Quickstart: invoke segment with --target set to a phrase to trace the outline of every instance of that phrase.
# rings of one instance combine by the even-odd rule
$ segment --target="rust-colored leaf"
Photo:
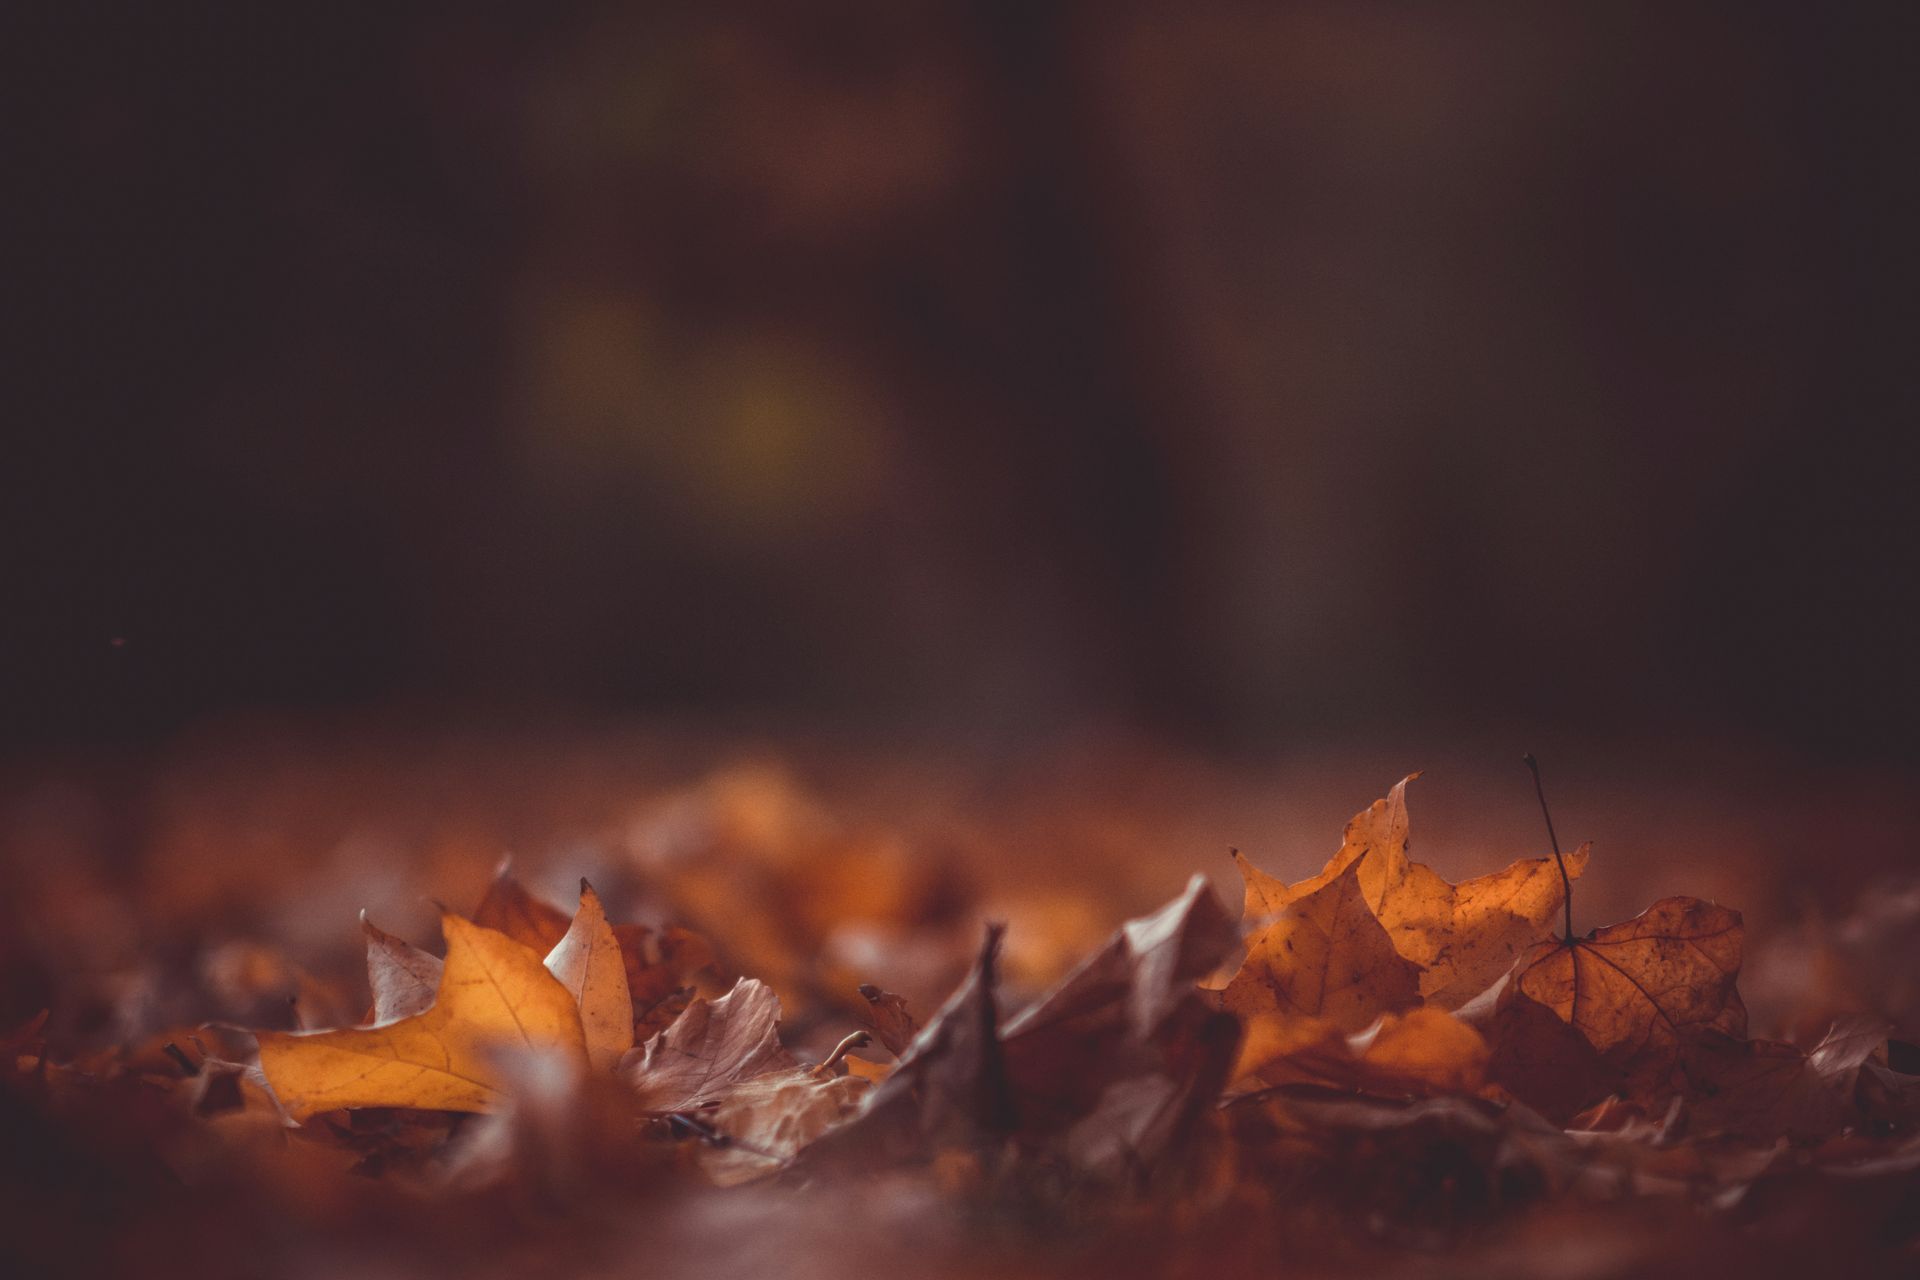
[[[1525,997],[1545,1007],[1579,1031],[1615,1075],[1631,1089],[1656,1092],[1667,1087],[1684,1036],[1710,1030],[1737,1038],[1745,1036],[1746,1013],[1735,986],[1741,960],[1742,928],[1740,913],[1690,897],[1663,898],[1635,919],[1592,931],[1585,938],[1539,943],[1517,963],[1503,1000]]]
[[[1246,884],[1246,910],[1250,919],[1277,914],[1304,896],[1327,887],[1350,867],[1357,867],[1361,896],[1387,933],[1397,953],[1420,968],[1419,985],[1423,1000],[1445,1009],[1459,1008],[1506,972],[1521,952],[1547,935],[1562,909],[1564,894],[1559,868],[1551,857],[1519,860],[1502,870],[1455,884],[1409,856],[1410,834],[1405,792],[1418,773],[1410,775],[1349,822],[1340,848],[1320,874],[1291,886],[1258,870],[1236,852]],[[1585,844],[1565,857],[1568,878],[1578,878],[1587,865],[1589,850]]]

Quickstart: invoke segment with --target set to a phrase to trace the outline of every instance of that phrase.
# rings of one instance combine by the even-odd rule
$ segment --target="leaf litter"
[[[1235,854],[1245,901],[1237,923],[1200,876],[1160,909],[1123,924],[1046,989],[1026,995],[1005,985],[1005,927],[978,927],[873,837],[838,842],[815,809],[709,789],[691,798],[718,837],[712,860],[642,868],[617,896],[649,905],[650,923],[619,921],[585,880],[570,914],[500,867],[470,917],[442,912],[443,956],[362,920],[368,999],[358,1025],[244,1029],[218,1021],[75,1055],[55,1053],[44,1014],[4,1030],[4,1112],[15,1151],[51,1151],[52,1181],[10,1198],[0,1238],[29,1274],[100,1268],[213,1276],[301,1271],[293,1240],[354,1230],[365,1260],[430,1275],[557,1271],[843,1274],[846,1265],[916,1274],[1070,1274],[1327,1272],[1419,1262],[1420,1274],[1756,1274],[1825,1259],[1850,1274],[1904,1274],[1920,1257],[1920,1056],[1894,1021],[1823,989],[1819,1033],[1751,1040],[1738,987],[1745,937],[1736,909],[1670,896],[1629,920],[1573,936],[1571,888],[1596,866],[1586,845],[1455,884],[1410,856],[1409,776],[1354,818],[1322,872],[1290,885]],[[832,946],[835,909],[887,941],[873,955],[972,954],[924,1022],[881,972],[854,974]],[[137,1224],[88,1248],[63,1177],[98,1191],[97,1214]]]

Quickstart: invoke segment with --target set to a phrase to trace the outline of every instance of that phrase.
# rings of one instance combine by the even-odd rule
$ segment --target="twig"
[[[1530,753],[1523,756],[1523,761],[1532,773],[1538,799],[1548,831],[1551,844],[1563,884],[1564,940],[1570,944],[1575,937],[1571,912],[1571,882],[1557,838],[1544,792],[1539,766],[1534,756]]]

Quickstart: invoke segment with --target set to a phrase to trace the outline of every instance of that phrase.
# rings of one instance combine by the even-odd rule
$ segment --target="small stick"
[[[162,1049],[180,1068],[184,1076],[191,1078],[199,1075],[200,1067],[174,1042],[170,1040],[163,1044]]]
[[[1563,901],[1565,936],[1563,940],[1570,944],[1575,938],[1571,913],[1571,883],[1553,825],[1543,788],[1539,766],[1534,756],[1529,753],[1523,756],[1523,761],[1532,773],[1537,795],[1563,885]]]

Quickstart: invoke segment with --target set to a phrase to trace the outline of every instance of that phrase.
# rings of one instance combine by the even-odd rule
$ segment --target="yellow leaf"
[[[1223,1007],[1245,1019],[1268,1013],[1321,1017],[1345,1032],[1362,1029],[1383,1013],[1401,1010],[1419,1004],[1419,970],[1399,955],[1362,897],[1362,861],[1352,862],[1315,889],[1293,900],[1250,944],[1246,960],[1222,994]]]
[[[578,1004],[589,1064],[595,1071],[610,1071],[619,1057],[634,1046],[634,1018],[625,963],[619,942],[594,889],[582,879],[579,907],[566,933],[547,956],[545,966],[561,983]]]
[[[503,1101],[503,1083],[493,1055],[516,1048],[556,1054],[584,1066],[585,1046],[579,1012],[569,991],[544,968],[537,954],[502,934],[447,913],[442,920],[448,950],[434,1004],[425,1012],[382,1025],[309,1033],[259,1033],[260,1063],[274,1094],[296,1121],[324,1110],[378,1106],[459,1111],[491,1111]]]
[[[1385,1094],[1422,1096],[1474,1092],[1484,1083],[1489,1056],[1488,1044],[1475,1029],[1452,1015],[1433,1008],[1416,1008],[1403,1013],[1387,1013],[1363,1031],[1347,1036],[1323,1018],[1266,1014],[1250,1019],[1235,1077],[1250,1076],[1268,1085],[1310,1080]]]
[[[1349,1048],[1358,1058],[1362,1083],[1377,1089],[1390,1087],[1408,1092],[1470,1093],[1483,1085],[1490,1052],[1485,1040],[1475,1029],[1450,1014],[1431,1008],[1418,1008],[1399,1015],[1388,1015],[1366,1031],[1349,1038]]]
[[[1255,868],[1236,853],[1246,885],[1247,917],[1270,916],[1327,885],[1349,868],[1357,865],[1361,893],[1400,955],[1421,968],[1420,991],[1425,1001],[1445,1009],[1457,1009],[1499,979],[1525,950],[1548,935],[1561,910],[1565,890],[1554,858],[1521,859],[1500,871],[1453,884],[1427,866],[1411,860],[1405,791],[1415,772],[1348,823],[1340,849],[1318,875],[1291,886]],[[1568,878],[1577,878],[1586,867],[1589,850],[1585,844],[1565,857]]]

